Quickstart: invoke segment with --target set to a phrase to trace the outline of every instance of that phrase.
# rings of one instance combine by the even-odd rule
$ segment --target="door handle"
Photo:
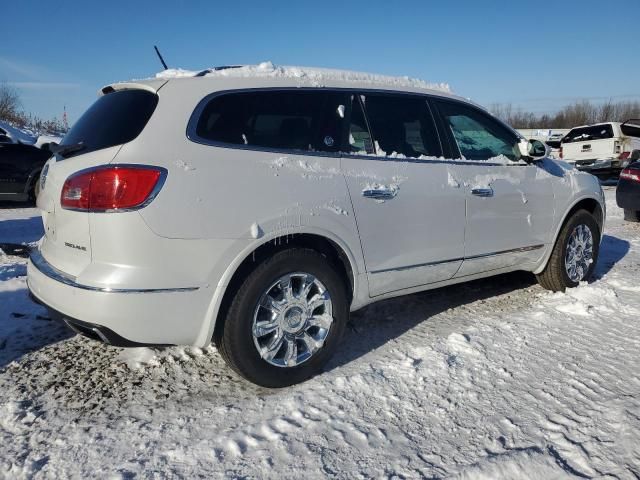
[[[390,199],[394,198],[397,194],[398,189],[394,189],[384,187],[376,188],[366,189],[362,191],[362,197],[383,200]]]
[[[471,191],[472,194],[476,196],[483,197],[492,197],[494,192],[492,188],[473,188]]]

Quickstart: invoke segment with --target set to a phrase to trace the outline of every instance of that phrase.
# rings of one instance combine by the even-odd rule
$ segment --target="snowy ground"
[[[25,259],[14,255],[0,256],[0,478],[160,478],[175,477],[432,478],[640,478],[640,226],[624,222],[614,200],[615,188],[607,187],[609,216],[595,282],[560,295],[543,291],[528,274],[513,274],[378,303],[355,314],[339,354],[324,374],[298,387],[272,392],[248,385],[232,376],[214,349],[171,348],[160,351],[142,349],[126,352],[75,336],[47,319],[44,310],[29,301],[25,287]],[[0,209],[0,243],[36,241],[42,229],[34,209]]]

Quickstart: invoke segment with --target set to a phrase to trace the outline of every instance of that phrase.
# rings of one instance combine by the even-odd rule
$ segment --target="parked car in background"
[[[28,262],[28,286],[33,296],[79,333],[115,345],[166,344],[215,345],[228,364],[242,377],[266,387],[280,387],[300,382],[321,371],[340,343],[350,312],[382,299],[517,270],[533,271],[542,285],[557,292],[589,278],[595,268],[605,216],[604,195],[597,179],[547,158],[549,148],[537,140],[528,141],[480,107],[443,89],[406,79],[320,69],[263,65],[211,71],[109,85],[101,90],[101,96],[75,124],[45,167],[39,201],[46,233]]]
[[[30,145],[34,145],[37,139],[36,137],[18,128],[17,128],[5,121],[0,121],[0,144],[14,143],[18,143]]]
[[[47,160],[53,154],[47,149],[41,149],[34,146],[18,143],[0,143],[0,201],[22,201],[35,200],[40,188],[39,180],[41,171]]]
[[[561,141],[561,158],[570,163],[574,164],[576,168],[600,176],[617,176],[630,162],[630,158],[634,150],[640,150],[640,120],[632,119],[623,123],[615,122],[609,122],[577,127],[573,128]]]
[[[620,175],[616,192],[616,199],[618,206],[624,210],[624,219],[628,221],[635,222],[640,221],[640,151],[636,150],[632,159],[633,162],[622,171]]]
[[[62,137],[55,135],[45,135],[47,134],[38,136],[34,145],[35,146],[42,149],[50,150],[54,148],[62,141]]]
[[[58,135],[46,134],[38,135],[15,127],[5,121],[0,121],[0,144],[18,144],[32,145],[39,148],[49,149],[60,143],[62,137]]]

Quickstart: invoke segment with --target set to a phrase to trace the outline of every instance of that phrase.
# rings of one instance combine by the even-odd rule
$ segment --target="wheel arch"
[[[221,334],[224,323],[224,319],[233,298],[234,294],[248,275],[252,272],[254,268],[267,258],[277,252],[293,248],[310,248],[322,254],[345,276],[348,289],[347,295],[350,304],[360,288],[358,262],[354,254],[347,244],[340,239],[326,232],[307,231],[264,238],[259,244],[255,244],[237,256],[236,260],[230,264],[220,281],[210,305],[201,333],[198,338],[197,345],[206,345],[216,336]]]
[[[590,197],[583,197],[573,202],[564,214],[561,220],[557,225],[551,242],[540,264],[533,272],[535,275],[541,273],[546,267],[562,229],[569,219],[579,210],[585,210],[594,215],[602,234],[604,228],[605,216],[605,208],[600,200],[594,197],[588,196]]]
[[[31,190],[35,185],[35,182],[39,180],[43,166],[39,166],[39,167],[34,168],[30,173],[25,184],[24,192],[25,194],[29,194]]]

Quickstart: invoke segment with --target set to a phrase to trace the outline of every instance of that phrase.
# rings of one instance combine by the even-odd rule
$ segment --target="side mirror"
[[[532,162],[544,159],[550,154],[550,147],[543,142],[533,139],[527,140],[522,138],[518,144],[518,146],[521,154],[527,162]]]

